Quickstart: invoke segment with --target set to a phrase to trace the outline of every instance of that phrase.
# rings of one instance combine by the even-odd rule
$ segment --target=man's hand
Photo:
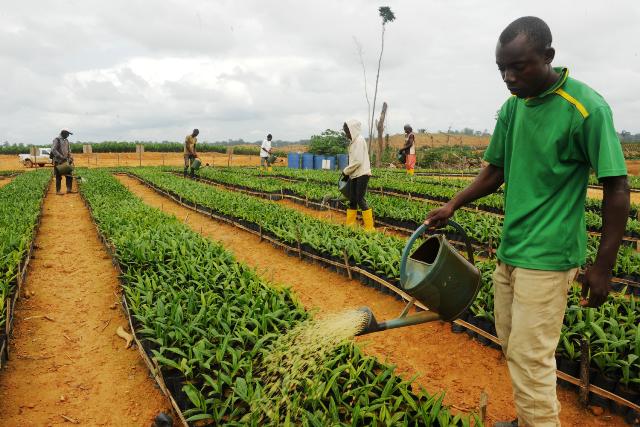
[[[453,215],[455,211],[452,206],[448,203],[440,208],[435,209],[429,212],[424,222],[424,224],[428,226],[433,229],[442,227],[446,226],[448,221]]]
[[[483,168],[474,181],[443,206],[428,213],[424,223],[432,229],[445,226],[447,222],[453,215],[456,209],[478,199],[494,192],[504,183],[504,169],[490,164],[487,167]]]
[[[603,223],[599,248],[593,265],[587,269],[583,281],[582,300],[581,305],[589,307],[598,307],[605,301],[609,291],[609,285],[613,267],[616,262],[617,253],[624,234],[630,206],[630,197],[629,188],[626,175],[602,178],[603,188],[602,215]],[[585,300],[589,292],[589,300]]]
[[[598,268],[595,266],[590,266],[586,271],[582,283],[582,298],[579,304],[584,307],[598,307],[606,301],[609,291],[609,286],[611,279],[611,271]]]

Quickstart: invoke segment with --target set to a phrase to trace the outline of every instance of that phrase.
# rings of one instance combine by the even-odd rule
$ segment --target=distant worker
[[[62,176],[59,172],[57,166],[64,163],[72,165],[74,161],[71,152],[68,136],[74,134],[66,130],[62,130],[59,136],[55,138],[52,143],[51,156],[53,161],[56,186],[56,195],[64,195],[61,191],[61,184]],[[65,177],[67,193],[73,193],[72,188],[72,175],[66,175]]]
[[[412,127],[408,124],[404,125],[405,139],[405,144],[402,149],[406,156],[405,165],[408,175],[413,175],[416,161],[415,136],[413,132]]]
[[[349,203],[349,210],[347,208],[346,225],[350,226],[355,224],[358,208],[362,211],[364,230],[371,231],[375,230],[372,210],[368,205],[365,199],[368,184],[371,174],[370,158],[369,157],[367,144],[361,133],[362,123],[357,120],[349,120],[343,124],[343,129],[350,142],[348,150],[349,158],[349,164],[344,169],[342,173],[349,177],[350,198]]]
[[[194,129],[192,133],[185,138],[184,153],[184,169],[183,176],[186,177],[189,170],[189,176],[194,177],[195,175],[195,170],[191,167],[194,160],[198,157],[196,149],[197,139],[198,134],[199,136],[199,129]]]
[[[541,19],[529,16],[517,19],[507,26],[499,37],[495,53],[496,62],[503,81],[511,95],[501,107],[490,143],[484,154],[487,165],[470,185],[443,206],[428,213],[425,223],[431,226],[444,226],[458,208],[496,191],[504,184],[504,222],[496,269],[493,274],[495,326],[507,363],[512,383],[517,420],[495,423],[499,427],[528,426],[534,427],[560,426],[560,406],[556,393],[556,362],[554,356],[559,340],[569,292],[580,266],[586,264],[585,198],[591,168],[603,186],[602,216],[603,226],[599,247],[593,264],[587,268],[582,281],[582,306],[597,307],[607,300],[613,268],[629,214],[630,204],[626,165],[609,106],[602,96],[585,84],[570,77],[567,68],[554,68],[551,64],[555,56],[550,28]]]
[[[265,140],[262,141],[260,152],[260,169],[266,168],[267,171],[272,171],[270,159],[272,154],[272,135],[268,134]]]

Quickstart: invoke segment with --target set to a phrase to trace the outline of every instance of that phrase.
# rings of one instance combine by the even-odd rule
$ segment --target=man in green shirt
[[[494,192],[504,183],[505,216],[501,243],[497,253],[498,265],[493,276],[495,299],[496,330],[506,357],[512,382],[518,419],[496,426],[558,426],[560,406],[556,396],[555,352],[559,339],[569,289],[580,266],[585,264],[586,253],[585,200],[589,173],[592,168],[603,185],[602,235],[595,263],[587,268],[583,282],[583,306],[597,307],[606,300],[613,268],[628,216],[630,203],[626,167],[609,106],[599,94],[583,83],[571,78],[566,68],[552,68],[551,63],[555,54],[549,27],[538,17],[522,17],[511,23],[501,34],[496,49],[496,61],[503,80],[512,95],[502,106],[490,144],[483,158],[489,163],[470,185],[442,207],[429,212],[424,223],[432,227],[442,226],[461,206]]]

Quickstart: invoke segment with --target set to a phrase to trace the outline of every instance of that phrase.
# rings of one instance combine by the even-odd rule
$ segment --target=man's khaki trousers
[[[560,405],[556,395],[556,374],[555,351],[558,345],[569,289],[575,278],[578,269],[563,271],[548,271],[524,269],[499,262],[493,274],[496,331],[506,358],[512,382],[516,409],[520,426],[535,427],[559,426]]]

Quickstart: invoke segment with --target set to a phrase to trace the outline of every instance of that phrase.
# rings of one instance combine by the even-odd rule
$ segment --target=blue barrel
[[[338,154],[337,157],[338,169],[341,171],[348,166],[349,160],[348,154]]]
[[[296,169],[300,169],[300,154],[296,152],[289,152],[288,155],[288,168]]]
[[[322,169],[322,162],[324,158],[324,156],[322,155],[316,155],[314,156],[313,165],[313,169],[320,170]]]
[[[336,168],[336,157],[334,156],[324,156],[323,169],[326,169],[327,163],[328,165],[328,170],[334,171]]]
[[[302,169],[313,169],[314,167],[314,155],[310,153],[304,153],[302,156]]]

